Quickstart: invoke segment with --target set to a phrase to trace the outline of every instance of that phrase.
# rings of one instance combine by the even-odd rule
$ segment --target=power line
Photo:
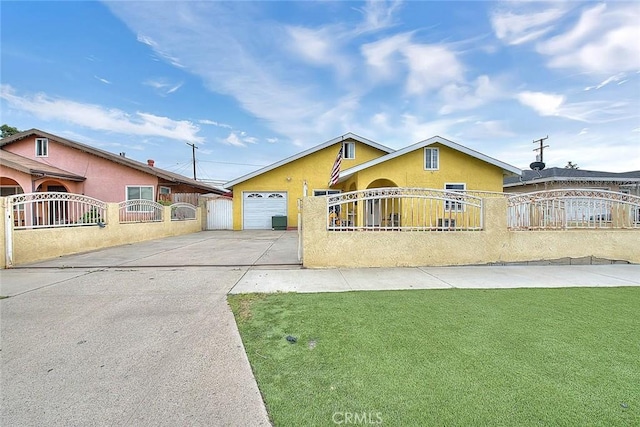
[[[266,166],[263,164],[249,164],[245,163],[225,162],[217,161],[205,160],[199,160],[199,162],[213,163],[224,164],[235,165],[248,166],[252,166],[259,167]]]

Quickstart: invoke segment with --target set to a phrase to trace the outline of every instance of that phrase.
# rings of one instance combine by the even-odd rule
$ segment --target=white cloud
[[[162,96],[166,96],[170,94],[175,92],[183,86],[183,82],[175,83],[169,82],[168,80],[161,78],[157,79],[149,79],[143,82],[144,85],[149,86],[153,88]]]
[[[485,75],[481,75],[471,84],[465,84],[451,83],[443,87],[439,93],[444,103],[438,112],[441,114],[449,114],[456,111],[473,109],[497,99],[505,97],[505,90]]]
[[[273,59],[282,59],[283,47],[274,50],[274,43],[280,43],[287,38],[284,27],[274,26],[273,22],[261,19],[256,11],[261,7],[257,2],[167,2],[162,9],[149,2],[112,2],[107,5],[116,16],[120,17],[135,33],[142,34],[153,42],[149,45],[160,54],[178,58],[188,71],[202,79],[206,88],[213,92],[233,96],[241,107],[277,132],[295,138],[301,138],[314,134],[314,129],[308,125],[327,110],[327,102],[316,94],[321,90],[283,64],[288,62]]]
[[[246,147],[245,143],[241,141],[240,137],[235,132],[231,132],[227,137],[221,140],[224,143],[228,145],[236,146],[241,147]]]
[[[618,82],[618,85],[625,83],[628,80],[623,80],[627,74],[623,73],[619,73],[617,74],[609,77],[597,85],[587,87],[583,90],[587,91],[595,89],[595,90],[600,89],[605,86],[609,84],[609,83]]]
[[[375,78],[384,80],[393,79],[404,65],[401,61],[402,56],[400,52],[406,46],[411,45],[411,33],[402,33],[370,43],[362,45],[361,50],[362,55],[365,57],[366,63],[370,68]]]
[[[180,68],[184,68],[184,66],[177,57],[171,55],[165,51],[159,48],[159,45],[150,37],[146,35],[138,33],[137,37],[137,41],[138,41],[151,47],[154,51],[157,54],[163,59],[175,66]]]
[[[291,51],[295,53],[301,59],[315,66],[327,66],[335,69],[339,76],[344,78],[348,75],[352,68],[348,57],[340,52],[341,47],[341,43],[339,39],[341,31],[335,27],[326,27],[318,29],[312,29],[296,26],[298,27],[287,27],[287,32],[290,38],[289,42],[287,45]]]
[[[387,28],[395,24],[394,13],[398,11],[402,3],[401,1],[397,0],[388,1],[380,0],[367,0],[365,7],[361,8],[354,8],[363,14],[364,20],[356,29],[357,33],[376,31]]]
[[[225,138],[219,139],[223,144],[235,146],[240,147],[245,147],[249,144],[257,144],[259,141],[257,137],[247,136],[247,133],[243,131],[233,131]]]
[[[201,119],[203,120],[199,120],[198,123],[207,125],[211,125],[223,128],[232,129],[232,126],[226,124],[211,120],[205,119]]]
[[[111,82],[106,79],[100,77],[96,75],[94,75],[94,79],[95,78],[105,84],[111,84]]]
[[[549,57],[549,66],[553,68],[562,68],[575,69],[586,72],[607,73],[614,73],[628,71],[634,71],[640,68],[640,25],[640,9],[637,4],[615,3],[609,5],[602,3],[584,10],[578,21],[569,31],[540,42],[537,47],[537,51]]]
[[[440,87],[445,83],[462,79],[463,68],[455,54],[443,46],[435,45],[413,45],[406,47],[403,51],[409,64],[409,75],[406,84],[406,89],[409,94],[422,94],[426,92]]]
[[[279,139],[277,138],[266,138],[267,142],[273,144],[273,143],[277,143]]]
[[[563,8],[546,9],[540,12],[520,13],[514,13],[511,11],[495,11],[491,16],[491,23],[497,38],[510,45],[517,45],[532,41],[541,37],[552,29],[551,25],[563,16],[567,11]]]
[[[412,33],[402,33],[362,46],[361,51],[375,78],[386,80],[397,77],[398,72],[406,70],[408,74],[405,86],[406,93],[420,95],[440,87],[449,82],[462,81],[463,77],[463,65],[458,59],[456,53],[445,44],[420,44],[412,42]]]
[[[533,109],[542,116],[558,116],[560,108],[565,101],[565,97],[563,95],[555,94],[550,94],[539,92],[524,91],[519,93],[516,97],[520,103]]]
[[[540,116],[554,116],[589,123],[605,123],[624,120],[634,117],[633,107],[625,102],[593,101],[567,103],[564,95],[548,93],[524,91],[517,94],[516,98],[521,104],[529,107],[536,111]]]
[[[198,136],[199,127],[187,120],[176,120],[143,112],[137,112],[130,114],[118,109],[113,108],[109,109],[98,105],[82,103],[70,100],[55,98],[42,94],[19,96],[10,85],[1,85],[0,90],[0,97],[6,101],[11,108],[32,114],[39,118],[46,120],[59,120],[92,129],[124,134],[152,136],[196,143],[203,143],[205,138]]]

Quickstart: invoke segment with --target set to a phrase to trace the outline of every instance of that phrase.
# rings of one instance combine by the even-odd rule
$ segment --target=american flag
[[[332,168],[329,182],[329,186],[331,186],[337,183],[339,178],[340,169],[343,155],[343,144],[341,144],[339,151]]]

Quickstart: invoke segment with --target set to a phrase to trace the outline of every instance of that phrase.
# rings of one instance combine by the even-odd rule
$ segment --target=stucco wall
[[[233,202],[234,230],[241,230],[243,226],[242,209],[243,191],[262,191],[287,192],[288,226],[293,227],[297,226],[297,200],[303,196],[303,185],[306,180],[308,187],[309,195],[313,195],[313,191],[327,189],[331,170],[342,141],[326,148],[284,165],[241,183],[233,187]],[[378,157],[387,153],[356,141],[355,142],[356,159],[342,159],[342,169],[353,167]]]
[[[3,149],[28,158],[55,166],[69,172],[86,177],[84,182],[71,184],[69,181],[65,181],[68,192],[83,194],[107,202],[118,202],[126,199],[126,185],[145,185],[154,187],[154,197],[157,190],[158,180],[156,176],[125,166],[61,144],[49,138],[48,157],[35,157],[35,136],[6,145]],[[52,181],[51,179],[37,180],[32,190],[29,179],[27,187],[23,186],[23,192],[28,193],[33,192],[42,181]],[[3,175],[9,176],[3,170]]]
[[[365,189],[373,182],[379,179],[385,179],[391,181],[395,186],[406,187],[444,189],[445,183],[465,183],[468,190],[473,190],[501,192],[503,183],[503,172],[501,168],[440,144],[433,144],[428,148],[439,148],[439,170],[424,170],[424,148],[420,148],[395,158],[358,172],[356,179],[356,189],[360,190]],[[350,180],[342,191],[348,191]]]
[[[202,230],[202,206],[196,210],[196,220],[182,221],[171,221],[171,209],[168,205],[164,207],[164,222],[119,224],[118,215],[118,203],[108,203],[107,222],[104,228],[96,226],[69,227],[17,230],[13,230],[13,266],[25,264],[71,254],[84,252],[109,247],[197,232]],[[2,235],[2,257],[1,264],[2,268],[6,268],[5,245],[5,225],[3,220],[1,231]],[[0,197],[3,213],[6,199]]]
[[[507,230],[507,200],[502,198],[484,199],[484,231],[450,231],[428,232],[394,231],[326,231],[326,199],[308,197],[303,200],[303,263],[305,267],[385,267],[408,266],[435,266],[516,262],[585,257],[589,256],[640,263],[640,229],[597,230],[511,231]]]

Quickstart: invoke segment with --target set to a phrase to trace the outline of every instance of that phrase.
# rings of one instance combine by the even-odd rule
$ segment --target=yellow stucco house
[[[520,169],[443,138],[436,136],[399,150],[395,150],[352,133],[347,133],[300,153],[226,183],[224,187],[233,191],[234,229],[271,229],[273,216],[287,216],[287,226],[296,228],[298,221],[298,200],[305,195],[316,196],[383,187],[403,187],[502,192],[504,177],[521,174]],[[329,185],[332,169],[342,147],[342,157],[338,179],[333,185]]]

